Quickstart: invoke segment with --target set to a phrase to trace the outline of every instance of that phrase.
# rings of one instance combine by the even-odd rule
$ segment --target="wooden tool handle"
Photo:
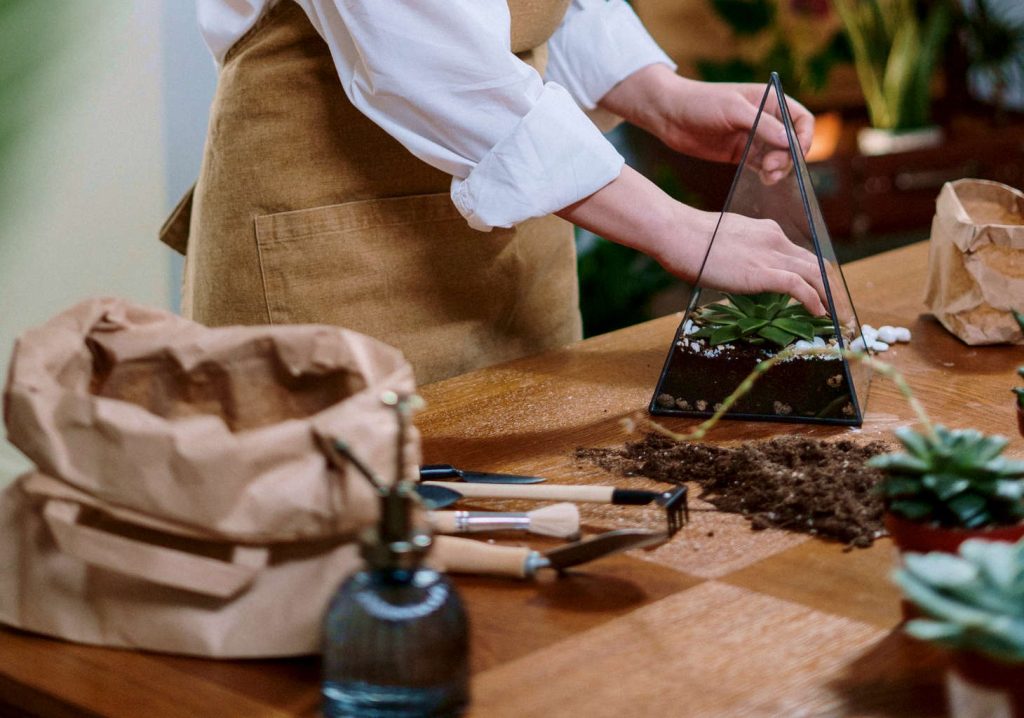
[[[477,498],[498,498],[555,501],[567,501],[597,503],[611,503],[615,487],[603,486],[540,485],[483,484],[456,482],[432,482],[423,482],[428,485],[434,485],[454,490],[466,497]]]
[[[447,534],[459,533],[457,523],[456,516],[457,512],[453,511],[429,511],[427,515],[428,522],[434,533]]]
[[[481,541],[450,536],[435,536],[429,562],[434,568],[449,573],[465,573],[522,578],[527,578],[527,560],[533,551],[527,547],[512,547],[489,544]]]

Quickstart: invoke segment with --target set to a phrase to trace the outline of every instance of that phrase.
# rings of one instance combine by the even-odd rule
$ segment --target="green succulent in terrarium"
[[[885,473],[880,487],[889,510],[911,521],[934,523],[944,527],[977,528],[994,525],[1014,525],[1024,517],[1024,462],[1011,460],[1000,456],[1009,441],[1004,437],[986,435],[974,429],[948,429],[937,424],[932,433],[916,431],[909,427],[899,429],[894,433],[907,452],[878,455],[867,462]]]
[[[1015,544],[977,539],[972,539],[961,544],[958,555],[938,553],[904,555],[902,568],[894,573],[894,578],[910,601],[917,605],[928,617],[911,620],[905,626],[906,631],[917,638],[983,654],[1012,663],[1024,662],[1024,541]]]
[[[798,339],[812,341],[816,337],[830,337],[835,332],[831,317],[815,317],[787,294],[766,292],[751,295],[725,294],[726,302],[707,304],[694,313],[693,320],[698,328],[690,337],[707,339],[710,345],[718,345],[737,340],[742,340],[752,344],[759,344],[767,341],[784,348]]]

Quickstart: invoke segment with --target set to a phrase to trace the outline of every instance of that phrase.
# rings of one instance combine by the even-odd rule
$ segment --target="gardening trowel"
[[[667,533],[638,529],[623,529],[603,533],[593,538],[577,541],[543,553],[524,547],[501,546],[452,536],[435,536],[430,562],[437,569],[451,573],[466,573],[523,578],[533,577],[539,569],[548,568],[561,572],[569,568],[627,550],[641,548],[651,549],[666,542],[669,537]]]

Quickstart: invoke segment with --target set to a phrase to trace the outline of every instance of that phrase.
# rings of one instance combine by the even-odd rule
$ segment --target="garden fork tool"
[[[652,504],[665,508],[668,538],[674,536],[689,518],[686,486],[681,486],[662,492],[618,488],[610,486],[580,485],[513,485],[436,482],[431,481],[418,484],[416,489],[431,508],[442,508],[462,498],[488,498],[583,502],[622,505],[647,505]]]

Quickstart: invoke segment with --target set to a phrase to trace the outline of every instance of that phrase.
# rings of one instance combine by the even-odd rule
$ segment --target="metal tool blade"
[[[417,484],[415,488],[417,493],[427,508],[432,510],[444,508],[450,506],[463,498],[462,494],[454,490],[445,487],[430,485]]]
[[[478,472],[462,470],[460,476],[463,481],[474,483],[497,483],[520,484],[535,484],[544,482],[546,480],[541,477],[507,474],[486,472]]]
[[[562,570],[607,556],[632,549],[658,546],[668,540],[668,533],[639,529],[622,529],[603,533],[596,537],[574,542],[547,552],[542,555],[549,563],[551,568]]]
[[[429,464],[420,466],[419,475],[420,481],[459,481],[475,483],[535,484],[544,482],[546,480],[540,477],[500,473],[462,470],[448,464]]]

